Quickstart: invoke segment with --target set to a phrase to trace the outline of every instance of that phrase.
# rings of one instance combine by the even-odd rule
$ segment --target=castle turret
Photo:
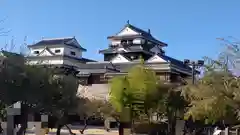
[[[122,30],[115,35],[113,36],[109,36],[108,39],[110,43],[107,49],[102,50],[98,51],[104,55],[104,61],[112,61],[113,63],[120,62],[137,61],[141,55],[143,59],[146,60],[153,56],[155,54],[162,54],[164,53],[163,48],[167,46],[167,44],[156,39],[151,35],[150,28],[147,32],[128,23],[127,23]]]
[[[78,42],[75,37],[66,37],[64,38],[58,38],[46,39],[44,38],[38,42],[34,44],[30,45],[27,46],[30,50],[30,55],[26,58],[28,58],[28,63],[30,64],[49,65],[56,65],[69,66],[78,67],[79,63],[85,63],[93,60],[86,59],[82,57],[82,53],[88,50],[84,49]]]

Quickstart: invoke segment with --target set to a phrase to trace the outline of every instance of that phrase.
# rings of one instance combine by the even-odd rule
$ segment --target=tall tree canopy
[[[110,83],[110,102],[117,111],[121,112],[124,106],[130,106],[132,110],[132,114],[134,118],[140,119],[139,115],[140,116],[145,116],[142,118],[148,118],[149,122],[151,122],[151,118],[153,113],[157,113],[161,118],[168,117],[169,127],[168,131],[170,134],[174,134],[174,130],[176,118],[176,111],[183,108],[185,104],[183,97],[181,97],[180,92],[175,91],[176,85],[169,83],[164,80],[159,80],[159,79],[154,71],[145,67],[142,63],[130,69],[127,75],[123,76],[118,76],[112,79]]]
[[[145,102],[144,101],[148,98],[148,95],[154,93],[154,91],[157,91],[158,84],[158,80],[156,76],[154,71],[148,69],[141,65],[138,65],[129,70],[128,74],[125,76],[119,76],[112,79],[110,85],[110,102],[115,108],[118,112],[121,112],[123,108],[124,107],[128,106],[133,108],[131,109],[142,110],[141,107],[134,106],[135,103],[139,102],[140,104]]]
[[[183,91],[183,96],[184,94],[186,100],[190,101],[190,105],[187,110],[186,117],[192,116],[191,117],[196,120],[204,120],[208,123],[212,123],[222,121],[229,121],[233,122],[238,118],[240,98],[240,81],[239,77],[234,76],[239,72],[240,67],[238,62],[240,56],[239,49],[239,42],[233,42],[232,40],[222,39],[221,37],[222,44],[227,48],[220,53],[218,59],[215,60],[207,57],[205,57],[206,63],[206,71],[204,77],[202,78],[194,84],[189,84],[185,87]]]
[[[207,73],[204,77],[195,84],[194,85],[190,84],[185,88],[183,92],[184,92],[185,99],[189,101],[190,102],[190,106],[186,114],[186,117],[193,116],[191,117],[195,120],[206,120],[206,122],[211,123],[216,122],[220,120],[226,120],[226,116],[229,120],[230,116],[235,116],[235,112],[239,109],[240,93],[240,79],[233,76],[230,73],[222,71],[211,71],[211,73]]]
[[[25,60],[23,56],[16,54],[3,51],[4,61],[1,66],[0,79],[0,84],[1,88],[0,91],[0,95],[1,103],[7,106],[19,101],[28,109],[23,112],[26,114],[29,112],[39,112],[43,114],[48,114],[56,117],[62,120],[58,124],[61,128],[67,122],[61,119],[70,113],[77,112],[77,105],[80,99],[76,96],[77,94],[78,83],[76,78],[71,73],[66,75],[64,71],[60,74],[55,74],[58,69],[52,68],[44,67],[28,65],[25,64]],[[24,122],[23,120],[22,127],[26,128],[27,115]],[[21,132],[24,130],[20,130]]]

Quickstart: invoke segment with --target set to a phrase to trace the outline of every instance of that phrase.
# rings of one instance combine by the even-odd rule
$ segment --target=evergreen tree
[[[180,92],[176,91],[177,85],[165,82],[164,80],[159,80],[154,71],[145,67],[143,63],[130,69],[127,75],[123,76],[118,76],[112,79],[110,83],[110,102],[117,111],[121,113],[124,107],[128,106],[131,107],[133,119],[137,120],[140,119],[140,116],[146,116],[151,124],[151,118],[153,113],[158,113],[161,118],[166,117],[168,118],[169,128],[168,130],[169,134],[174,134],[176,119],[177,111],[184,108],[185,102],[183,98],[180,94]]]
[[[60,134],[60,130],[63,125],[68,124],[66,120],[68,114],[73,112],[77,112],[77,105],[79,100],[76,95],[78,86],[77,79],[71,74],[67,75],[67,74],[56,75],[56,69],[52,68],[28,65],[25,64],[25,60],[23,56],[16,54],[3,51],[5,59],[4,60],[3,65],[1,65],[0,80],[0,87],[1,85],[0,94],[1,104],[2,102],[3,106],[7,106],[11,105],[16,102],[21,102],[23,108],[25,108],[22,115],[23,119],[22,118],[21,128],[18,133],[20,135],[27,127],[27,114],[30,112],[39,112],[42,114],[46,114],[57,117],[59,119],[58,126],[58,134]]]

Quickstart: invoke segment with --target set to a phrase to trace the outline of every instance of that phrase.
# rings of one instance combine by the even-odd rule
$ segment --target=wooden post
[[[236,134],[236,135],[240,135],[239,131],[240,133],[240,130],[238,128],[235,130]]]
[[[14,116],[12,115],[8,115],[7,118],[7,135],[14,135]]]
[[[14,121],[14,117],[17,115],[21,115],[21,102],[16,102],[12,107],[8,107],[7,110],[7,135],[12,135],[16,134],[13,132],[15,131],[14,128],[15,128],[14,123],[15,125]]]
[[[229,128],[227,126],[225,129],[225,133],[224,131],[225,135],[229,135]]]
[[[130,135],[131,133],[131,108],[129,107],[124,107],[121,113],[120,120],[119,135]]]

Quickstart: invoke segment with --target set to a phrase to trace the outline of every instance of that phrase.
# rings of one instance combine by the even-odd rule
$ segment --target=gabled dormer
[[[167,44],[160,41],[154,38],[151,34],[150,29],[147,30],[149,31],[145,31],[133,25],[128,22],[121,31],[117,33],[117,34],[113,36],[109,36],[108,38],[110,41],[110,46],[120,45],[129,44],[129,45],[134,44],[152,44],[157,45],[161,47],[166,47],[167,45]]]
[[[53,65],[63,67],[70,67],[68,66],[78,67],[83,63],[85,63],[94,60],[87,59],[82,57],[82,52],[86,52],[86,49],[81,46],[75,38],[76,37],[66,37],[64,38],[57,38],[47,39],[43,39],[36,43],[28,46],[30,50],[30,56],[27,57],[27,63],[33,65]]]
[[[47,39],[43,39],[36,43],[28,46],[28,47],[30,50],[30,55],[33,56],[47,56],[60,55],[64,55],[72,57],[81,58],[82,56],[82,52],[84,52],[87,50],[81,46],[78,42],[75,37],[66,37],[64,38],[57,38]]]
[[[125,26],[121,31],[116,34],[116,36],[126,36],[133,35],[137,35],[142,34],[140,32],[133,29],[132,30],[132,26],[129,24]]]
[[[124,56],[120,54],[117,55],[111,59],[111,62],[114,63],[124,63],[132,61],[131,60]]]

